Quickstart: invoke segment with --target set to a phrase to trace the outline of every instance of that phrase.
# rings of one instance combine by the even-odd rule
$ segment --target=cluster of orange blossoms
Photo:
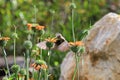
[[[28,30],[32,30],[32,27],[36,27],[34,28],[38,30],[42,30],[46,27],[45,26],[41,26],[37,24],[31,24],[29,23],[27,24]]]
[[[0,40],[3,40],[7,41],[11,38],[7,37],[0,37]]]
[[[34,67],[35,70],[46,69],[48,68],[46,64],[40,64],[42,65],[34,63],[30,66],[33,67]]]
[[[68,43],[72,46],[84,46],[84,43],[81,41],[77,41],[75,42],[70,42]]]

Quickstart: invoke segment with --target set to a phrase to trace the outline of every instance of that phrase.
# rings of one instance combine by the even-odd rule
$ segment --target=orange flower
[[[85,44],[81,41],[77,41],[75,42],[70,42],[68,43],[72,46],[83,46]]]
[[[41,66],[42,69],[47,69],[47,65],[43,64]]]
[[[46,69],[47,69],[47,65],[45,64],[40,64],[42,65],[34,63],[30,66],[34,67],[35,70]]]
[[[45,39],[45,41],[54,43],[58,40],[55,38],[47,38],[49,39]]]
[[[7,41],[11,38],[7,37],[1,37],[0,40],[3,40]]]
[[[41,66],[39,65],[35,66],[37,67],[33,67],[37,70],[40,70],[41,68]]]
[[[32,24],[28,23],[27,26],[29,31],[30,30],[32,29]]]
[[[37,65],[34,63],[30,65],[32,66],[30,67],[35,67]]]
[[[28,23],[27,25],[28,27],[32,27],[32,24]]]
[[[46,27],[42,26],[39,25],[35,27],[37,30],[41,30],[45,28]]]

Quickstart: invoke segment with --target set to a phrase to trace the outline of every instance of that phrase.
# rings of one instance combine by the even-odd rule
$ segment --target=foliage
[[[71,6],[71,2],[73,1],[67,0],[0,0],[0,34],[3,36],[11,36],[11,38],[12,40],[14,27],[16,27],[16,31],[17,35],[16,42],[16,51],[17,55],[23,55],[24,51],[25,53],[25,48],[21,44],[28,39],[32,41],[33,43],[33,48],[35,48],[35,44],[40,40],[42,41],[47,37],[53,37],[55,33],[59,32],[60,34],[61,32],[67,41],[72,41],[72,29],[71,25],[72,21],[71,15],[72,13]],[[74,20],[75,32],[75,36],[76,40],[81,40],[84,38],[88,31],[94,23],[95,22],[102,16],[110,11],[119,13],[119,3],[118,5],[119,0],[112,1],[110,0],[75,0],[75,3],[76,7],[74,10]],[[66,54],[65,52],[53,51],[51,52],[54,54],[51,54],[52,58],[51,59],[51,72],[55,80],[58,80],[60,73],[60,65],[62,61]],[[45,31],[43,30],[38,32],[38,31],[34,29],[32,32],[27,30],[27,26],[26,28],[27,23],[33,23],[45,26]],[[9,52],[9,54],[13,53],[14,47],[14,42],[11,40],[10,40],[7,46],[6,47],[7,52]],[[42,60],[43,58],[46,62],[47,61],[48,54],[44,54],[48,51],[44,50],[42,52]],[[36,56],[39,58],[41,58],[41,56]],[[15,37],[16,35],[16,34],[14,35]]]

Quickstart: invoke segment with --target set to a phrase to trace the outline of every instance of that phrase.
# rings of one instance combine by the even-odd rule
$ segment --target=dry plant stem
[[[5,50],[3,46],[2,48],[4,57],[5,64],[7,68],[8,74],[10,77],[10,72],[7,60],[7,56],[6,58],[7,55]]]

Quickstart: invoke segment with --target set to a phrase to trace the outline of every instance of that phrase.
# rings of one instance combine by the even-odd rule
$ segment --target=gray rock
[[[19,64],[22,68],[22,66],[24,62],[24,57],[19,57],[21,56],[17,57],[16,56],[16,60],[17,64]],[[10,66],[14,64],[13,56],[9,56],[10,57],[7,57],[9,67]],[[5,65],[4,58],[2,57],[0,57],[0,67],[5,67]]]
[[[0,57],[0,76],[5,76],[5,75],[4,69],[6,69],[6,64],[5,66],[4,58],[2,57]],[[24,61],[24,57],[19,57],[21,56],[17,57],[16,58],[16,63],[22,67],[23,67]],[[7,56],[7,60],[8,62],[9,68],[11,68],[11,67],[14,63],[13,56],[9,56],[8,58]],[[11,70],[12,69],[10,69],[10,70]],[[1,80],[1,79],[0,78],[0,80]]]
[[[81,59],[79,63],[79,72],[80,72],[79,76],[79,80],[120,80],[120,42],[119,44],[120,38],[120,15],[118,15],[114,13],[108,13],[108,14],[104,16],[104,17],[94,24],[92,29],[90,31],[88,35],[84,41],[85,45],[86,51],[82,56]],[[63,61],[63,63],[61,65],[61,75],[59,80],[72,80],[72,77],[74,73],[75,63],[74,53],[68,53]],[[76,75],[76,79],[74,80],[78,80]]]

